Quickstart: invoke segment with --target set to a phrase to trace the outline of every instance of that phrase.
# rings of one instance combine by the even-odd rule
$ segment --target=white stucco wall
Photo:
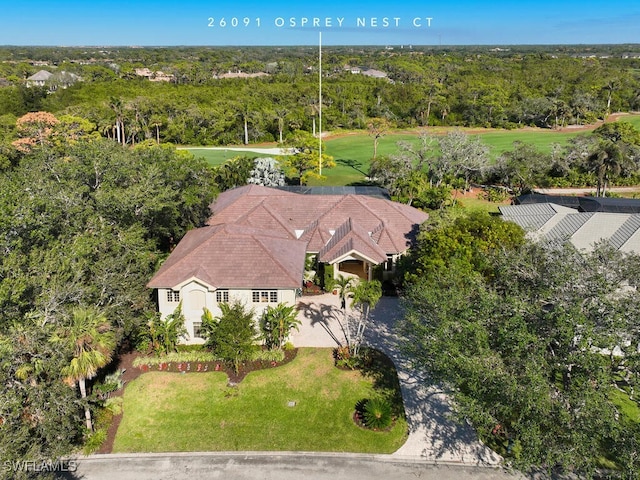
[[[214,317],[219,316],[221,312],[217,300],[216,290],[210,290],[206,285],[194,280],[182,286],[179,290],[179,301],[168,301],[167,292],[171,289],[158,289],[158,296],[159,311],[163,319],[174,311],[182,301],[182,312],[185,317],[185,326],[189,336],[180,341],[185,344],[202,344],[205,340],[198,338],[194,338],[194,322],[200,322],[204,307],[211,311]],[[264,311],[268,306],[274,306],[281,302],[290,305],[296,305],[296,289],[280,289],[276,290],[270,289],[228,289],[229,302],[239,301],[249,309],[254,309],[256,324]],[[253,291],[277,292],[277,302],[253,302]]]

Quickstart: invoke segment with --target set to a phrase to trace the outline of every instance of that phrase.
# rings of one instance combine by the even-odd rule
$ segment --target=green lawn
[[[401,417],[390,431],[374,432],[356,426],[351,419],[356,402],[374,395],[374,386],[384,377],[389,384],[390,373],[387,368],[385,375],[366,376],[356,371],[342,371],[333,366],[332,349],[300,349],[294,361],[280,367],[251,373],[235,387],[228,387],[226,374],[216,372],[183,374],[162,372],[147,372],[127,385],[124,395],[124,415],[114,442],[113,452],[218,451],[271,450],[390,453],[399,448],[406,440],[407,424]],[[396,387],[393,391],[396,405],[402,404],[394,369],[393,377]],[[287,406],[290,401],[296,402],[295,407]]]
[[[365,132],[351,132],[328,139],[325,143],[326,152],[333,157],[337,164],[335,168],[323,170],[326,180],[311,182],[312,185],[330,185],[334,186],[359,184],[365,181],[373,153],[373,139]],[[497,130],[487,129],[486,131],[470,130],[472,135],[478,135],[489,148],[491,158],[495,159],[502,153],[511,149],[516,141],[532,144],[542,151],[551,152],[553,144],[566,145],[571,139],[585,132],[558,132],[544,129],[534,130],[517,129],[513,130]],[[398,141],[417,142],[419,131],[408,132],[390,132],[379,140],[378,155],[382,156],[396,153]],[[231,158],[241,155],[253,157],[262,156],[258,153],[223,150],[210,150],[194,147],[188,149],[197,157],[204,157],[211,165],[218,165]],[[640,115],[626,115],[621,117],[622,121],[630,122],[640,129]],[[452,129],[437,127],[427,131],[431,134],[443,134]]]
[[[213,150],[204,148],[192,147],[184,148],[190,151],[196,158],[203,158],[211,165],[219,165],[230,159],[240,156],[245,156],[255,158],[263,155],[254,152],[226,150]]]

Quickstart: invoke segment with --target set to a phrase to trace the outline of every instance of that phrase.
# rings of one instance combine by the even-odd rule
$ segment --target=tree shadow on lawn
[[[336,164],[347,167],[351,168],[365,177],[368,177],[369,173],[363,170],[363,163],[359,161],[351,159],[336,159]]]
[[[370,347],[366,347],[361,351],[362,359],[357,369],[364,377],[372,380],[374,389],[378,395],[387,400],[391,406],[394,417],[405,418],[405,409],[399,380],[396,368],[392,360],[384,353],[379,350]]]

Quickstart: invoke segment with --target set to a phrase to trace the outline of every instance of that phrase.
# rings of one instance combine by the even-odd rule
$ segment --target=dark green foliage
[[[406,272],[405,276],[410,279],[435,272],[441,269],[446,269],[455,263],[463,270],[484,272],[487,259],[487,254],[504,248],[508,249],[521,245],[524,241],[524,231],[514,223],[504,221],[499,217],[493,216],[483,211],[473,211],[457,217],[451,217],[447,214],[433,215],[418,236],[418,246],[406,257],[401,259],[399,267],[401,271]]]
[[[214,168],[214,180],[217,187],[220,192],[230,189],[246,185],[248,180],[251,176],[251,172],[254,167],[255,159],[244,156],[239,156],[220,165]]]
[[[362,407],[362,412],[363,422],[366,427],[375,430],[383,430],[391,426],[393,420],[391,404],[385,398],[370,398],[372,399],[367,399]]]
[[[638,472],[638,458],[633,459],[633,432],[637,426],[621,420],[621,413],[608,396],[619,380],[619,361],[599,349],[625,345],[626,339],[637,345],[638,333],[636,314],[640,308],[636,295],[625,286],[638,284],[638,259],[601,246],[591,254],[581,254],[569,246],[560,248],[527,244],[477,253],[483,257],[479,270],[451,255],[444,267],[427,270],[406,290],[407,314],[403,328],[406,350],[435,380],[451,385],[458,416],[470,420],[483,439],[520,468],[540,467],[584,474],[592,474],[603,457],[612,458],[624,472]],[[634,367],[635,347],[624,348],[627,354],[624,371],[630,381],[637,377]]]
[[[29,311],[46,312],[47,320],[57,322],[69,313],[69,306],[80,303],[100,306],[110,320],[129,336],[140,322],[142,311],[154,309],[145,285],[165,252],[181,238],[188,228],[201,224],[208,215],[208,205],[212,199],[211,174],[207,166],[170,148],[160,147],[138,147],[132,151],[105,140],[86,140],[64,147],[64,153],[56,153],[41,149],[23,157],[18,165],[0,178],[0,227],[6,234],[0,240],[4,254],[0,263],[0,305],[7,318],[19,318]]]
[[[251,359],[253,354],[258,348],[256,344],[258,337],[253,310],[249,310],[240,302],[220,304],[221,316],[213,319],[203,315],[202,331],[206,337],[205,345],[209,347],[216,356],[232,364],[237,374],[243,361]]]
[[[6,333],[0,333],[0,418],[0,466],[6,462],[33,461],[37,462],[53,460],[69,454],[82,440],[81,414],[85,402],[78,399],[75,389],[64,383],[61,372],[66,362],[67,350],[49,343],[49,329],[33,322],[26,321],[9,329]],[[22,472],[16,472],[15,478],[24,478],[19,476]]]

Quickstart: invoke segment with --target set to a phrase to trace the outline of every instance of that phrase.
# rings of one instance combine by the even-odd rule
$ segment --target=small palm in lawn
[[[301,323],[297,316],[295,306],[279,303],[276,307],[268,306],[261,318],[261,329],[267,348],[271,350],[272,348],[282,349],[284,344],[292,329],[298,330]]]
[[[68,345],[72,351],[72,359],[62,372],[68,382],[78,383],[82,399],[87,397],[86,386],[86,381],[95,377],[100,369],[109,364],[116,346],[115,334],[112,329],[111,325],[103,314],[91,308],[78,308],[73,311],[70,325],[60,329],[54,337],[55,341]],[[87,429],[92,430],[91,412],[85,404],[85,417]]]

